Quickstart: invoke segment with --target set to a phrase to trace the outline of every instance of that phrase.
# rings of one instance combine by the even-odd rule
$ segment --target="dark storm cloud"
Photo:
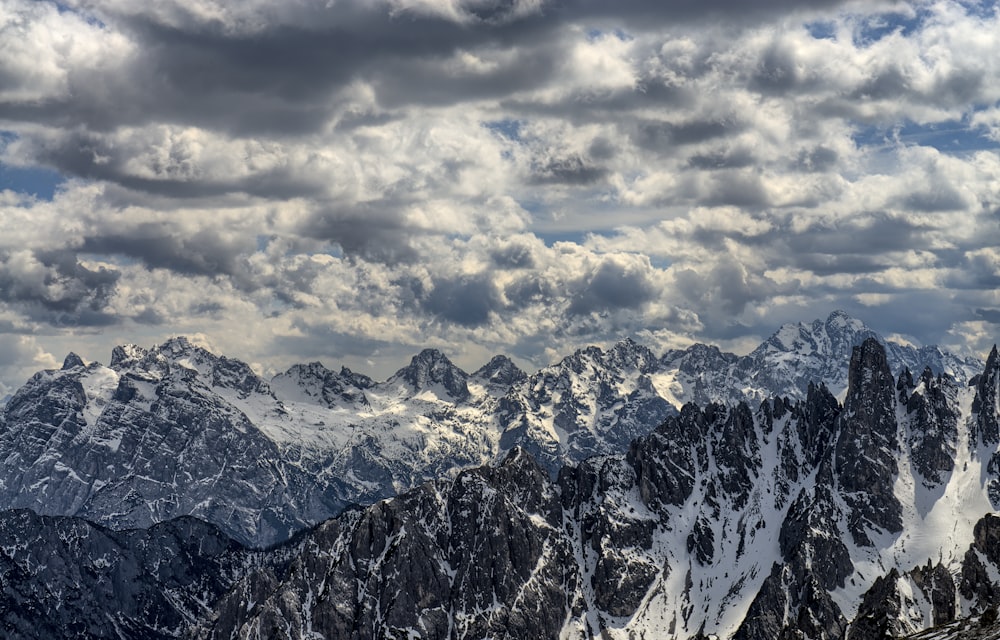
[[[758,161],[751,149],[743,148],[734,148],[732,149],[721,149],[707,153],[697,154],[688,158],[688,166],[698,169],[707,170],[742,168],[752,166]]]
[[[552,283],[536,274],[532,273],[515,279],[504,287],[504,295],[514,309],[522,309],[534,305],[547,305],[552,302],[556,294],[555,288]]]
[[[953,186],[949,184],[934,185],[929,189],[918,191],[907,195],[900,199],[899,205],[907,210],[929,213],[966,210],[969,205],[964,196]]]
[[[635,142],[641,147],[655,151],[665,151],[679,145],[690,145],[731,136],[745,129],[745,125],[734,122],[715,120],[695,120],[689,122],[677,123],[649,121],[639,124],[635,137]]]
[[[535,170],[530,181],[536,184],[561,184],[581,186],[593,184],[606,176],[608,171],[604,168],[586,164],[582,158],[576,156],[568,158],[552,160]]]
[[[323,127],[332,116],[336,93],[359,78],[375,81],[388,105],[428,101],[452,102],[459,96],[496,95],[544,83],[551,75],[555,50],[546,55],[536,51],[491,74],[453,78],[440,73],[439,63],[461,49],[506,48],[549,40],[534,37],[556,25],[544,16],[509,23],[488,20],[472,26],[410,12],[404,17],[392,16],[381,3],[339,2],[324,8],[321,4],[253,30],[231,29],[219,22],[190,19],[185,25],[165,24],[148,15],[99,13],[105,21],[129,34],[142,48],[114,77],[80,74],[70,78],[72,99],[0,103],[0,117],[49,123],[69,128],[83,124],[90,130],[107,131],[119,126],[161,121],[190,124],[237,134],[303,135]]]
[[[699,304],[704,309],[710,311],[705,317],[726,318],[741,314],[748,304],[763,301],[781,293],[790,293],[799,287],[797,282],[779,285],[768,277],[751,274],[745,267],[731,259],[722,259],[706,272],[697,272],[691,269],[680,270],[676,275],[676,280],[679,291],[691,301]]]
[[[121,273],[102,267],[95,270],[82,265],[74,252],[61,250],[27,252],[0,252],[0,300],[24,313],[29,318],[59,326],[104,326],[118,321],[114,315],[107,312],[108,303],[115,291]]]
[[[839,159],[839,154],[834,150],[820,145],[809,149],[803,149],[798,155],[793,165],[794,169],[805,172],[815,172],[820,173],[829,171],[835,168]]]
[[[876,273],[884,270],[892,265],[890,260],[883,256],[857,253],[831,254],[812,253],[798,256],[795,263],[798,268],[810,271],[816,275],[825,276],[840,274],[856,275]]]
[[[749,209],[759,209],[770,205],[770,198],[766,189],[760,179],[760,175],[753,171],[743,170],[717,171],[710,181],[707,193],[703,194],[702,203],[712,206],[724,205],[741,207]]]
[[[794,52],[777,45],[773,45],[764,52],[756,68],[749,78],[749,88],[765,95],[781,95],[800,88],[804,81],[800,74]]]
[[[386,202],[373,204],[345,205],[341,208],[323,210],[307,218],[297,229],[301,236],[332,242],[340,246],[345,254],[388,264],[408,263],[416,260],[418,256],[410,241],[416,231],[404,222],[398,208],[399,204]]]
[[[838,256],[863,255],[879,255],[893,251],[919,250],[926,247],[930,241],[925,234],[934,228],[899,217],[895,217],[882,213],[874,213],[854,219],[815,223],[803,230],[787,236],[786,241],[789,251],[781,253],[790,263],[798,265],[800,260],[815,260],[815,255]]]
[[[512,241],[501,246],[491,249],[489,253],[490,257],[495,265],[502,269],[525,269],[534,267],[536,262],[532,247],[526,243],[516,241]]]
[[[750,3],[737,0],[670,0],[659,2],[652,0],[622,0],[611,3],[600,0],[579,0],[575,2],[566,2],[560,5],[563,15],[593,19],[614,19],[626,21],[630,25],[668,24],[676,20],[736,22],[749,23],[777,14],[787,14],[792,11],[805,11],[831,8],[846,3],[842,0],[763,0]],[[885,0],[877,3],[889,5]]]
[[[612,311],[622,309],[637,309],[652,300],[656,294],[656,288],[648,272],[627,264],[623,264],[611,259],[607,259],[592,273],[571,286],[576,290],[572,295],[568,311],[572,315],[585,315],[593,312]]]
[[[142,325],[155,326],[166,324],[168,318],[152,307],[148,307],[141,312],[131,316],[131,319],[137,323]]]
[[[626,118],[630,113],[646,109],[667,108],[679,110],[696,106],[699,96],[689,87],[678,85],[666,85],[661,78],[647,78],[639,77],[635,87],[614,90],[599,94],[577,91],[569,92],[559,102],[519,97],[501,100],[499,104],[504,111],[523,117],[556,118],[578,125],[595,123],[604,124]],[[645,137],[644,132],[639,135],[631,134],[634,139],[641,140]],[[593,158],[600,159],[596,154]]]
[[[30,152],[35,160],[67,175],[110,182],[131,190],[177,198],[203,198],[235,193],[278,199],[319,196],[325,191],[326,185],[306,180],[285,166],[258,172],[250,176],[227,179],[207,177],[199,173],[195,160],[191,159],[183,148],[173,147],[165,160],[153,162],[145,168],[157,177],[136,176],[128,167],[135,153],[148,150],[140,144],[126,145],[95,133],[77,130],[53,140],[30,144]]]
[[[291,325],[300,335],[279,334],[274,337],[275,348],[296,362],[303,362],[329,358],[325,365],[332,367],[339,360],[350,358],[367,358],[374,353],[397,354],[396,362],[413,355],[413,349],[409,347],[402,347],[390,340],[363,337],[334,330],[326,322],[311,322],[297,317]]]
[[[588,150],[590,157],[595,160],[609,160],[616,156],[618,151],[614,143],[606,137],[598,137],[592,141]]]
[[[1000,324],[1000,309],[995,309],[977,308],[974,312],[978,318],[992,324]]]
[[[173,229],[164,224],[147,223],[138,225],[121,234],[112,233],[85,238],[78,250],[82,253],[125,256],[142,261],[147,267],[168,269],[180,274],[210,276],[237,276],[244,270],[240,258],[256,249],[252,241],[231,241],[214,229],[205,229],[191,233]]]
[[[990,252],[974,251],[965,255],[955,263],[956,269],[951,271],[945,281],[945,285],[952,289],[961,290],[995,289],[1000,288],[1000,261],[995,254]]]
[[[226,180],[169,175],[137,176],[125,169],[126,158],[98,134],[122,127],[158,122],[195,126],[242,136],[302,137],[328,127],[344,100],[343,91],[358,79],[370,83],[376,93],[376,112],[348,112],[344,127],[393,118],[390,111],[413,105],[448,105],[488,98],[496,99],[552,84],[563,61],[564,26],[571,21],[641,19],[643,28],[716,14],[735,24],[794,8],[829,7],[837,2],[765,2],[731,11],[735,4],[717,2],[631,2],[609,8],[594,2],[552,2],[522,16],[514,3],[471,2],[460,5],[466,19],[464,24],[412,10],[392,15],[386,5],[358,1],[288,6],[252,30],[196,18],[194,11],[168,25],[149,15],[98,10],[97,18],[129,35],[140,47],[111,74],[82,69],[67,76],[69,98],[0,102],[0,119],[42,122],[67,130],[63,140],[37,152],[36,161],[68,175],[113,182],[137,191],[180,197],[201,197],[237,192],[271,198],[312,197],[323,187],[283,170]],[[608,96],[588,96],[585,101],[572,98],[550,106],[558,117],[572,116],[572,112],[639,108],[648,103],[677,103],[687,90],[652,79],[639,90],[617,91]],[[740,131],[737,124],[709,121],[674,124],[650,123],[641,127],[637,142],[647,148],[692,144]],[[538,183],[590,184],[603,178],[605,169],[585,162],[578,167],[570,157],[538,171]],[[485,72],[443,71],[446,62],[462,51],[503,52],[502,61]]]
[[[502,306],[498,290],[490,274],[483,273],[477,275],[435,279],[433,287],[424,302],[425,311],[444,319],[468,327],[480,326],[488,322],[491,312],[499,310]]]
[[[381,3],[353,2],[288,7],[254,30],[230,28],[220,22],[199,20],[191,14],[178,24],[165,24],[144,14],[117,14],[105,7],[97,15],[141,44],[140,51],[114,76],[81,73],[70,77],[72,99],[0,104],[0,116],[16,120],[36,120],[71,127],[83,124],[94,130],[108,130],[121,125],[157,121],[185,123],[241,134],[262,133],[298,135],[317,130],[329,120],[335,93],[360,77],[374,81],[386,106],[429,102],[437,104],[508,94],[527,88],[544,86],[554,71],[559,52],[551,43],[562,38],[557,33],[568,21],[609,20],[626,23],[639,18],[642,28],[709,16],[731,24],[751,21],[791,9],[826,8],[840,3],[835,1],[799,2],[791,0],[746,4],[717,0],[710,2],[554,2],[521,17],[506,3],[485,11],[486,4],[466,3],[466,24],[411,11],[394,16]],[[483,75],[441,74],[439,63],[460,50],[486,50],[492,48],[515,51],[511,62]],[[671,88],[652,82],[641,94],[648,97]]]
[[[525,43],[518,49],[504,51],[504,60],[491,70],[454,70],[449,73],[442,73],[442,66],[453,51],[443,51],[438,57],[409,57],[390,60],[380,66],[377,73],[368,76],[373,82],[381,108],[392,109],[415,105],[428,106],[448,106],[455,103],[491,99],[501,99],[514,93],[547,85],[556,80],[564,52],[555,41],[538,43],[532,42]],[[494,53],[487,49],[478,53],[488,56]]]

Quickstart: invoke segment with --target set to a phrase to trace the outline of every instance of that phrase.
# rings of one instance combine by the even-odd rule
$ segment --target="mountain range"
[[[984,362],[882,341],[860,322],[836,312],[824,322],[786,326],[743,358],[701,345],[659,357],[628,339],[607,350],[587,348],[529,376],[500,355],[474,374],[465,374],[438,352],[426,351],[385,382],[315,364],[299,365],[265,383],[246,365],[176,339],[152,349],[117,347],[107,367],[70,355],[61,370],[40,372],[10,400],[2,415],[3,501],[0,524],[0,626],[10,638],[616,638],[861,640],[909,636],[947,640],[996,638],[1000,585],[1000,409],[1000,358],[995,347]]]
[[[39,372],[11,397],[0,416],[0,504],[46,515],[77,516],[113,528],[145,527],[188,514],[209,521],[244,544],[265,546],[286,540],[297,531],[340,513],[348,504],[367,504],[440,477],[454,477],[458,470],[497,461],[515,446],[525,449],[553,476],[564,464],[576,464],[591,456],[617,453],[688,403],[759,401],[769,397],[806,398],[809,380],[824,382],[834,395],[844,395],[851,348],[877,334],[858,320],[836,311],[824,321],[783,326],[749,355],[739,357],[702,344],[659,356],[628,338],[607,350],[589,346],[530,375],[501,355],[469,375],[436,350],[424,350],[385,382],[346,369],[332,370],[317,362],[296,365],[266,382],[243,362],[211,353],[181,337],[148,349],[131,344],[114,348],[108,366],[68,355],[61,369]],[[950,354],[935,347],[919,348],[884,341],[892,371],[930,369],[961,382],[982,370],[983,362]]]

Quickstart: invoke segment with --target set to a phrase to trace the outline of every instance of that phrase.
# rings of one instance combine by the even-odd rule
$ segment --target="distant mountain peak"
[[[203,351],[208,353],[206,350],[193,344],[187,336],[176,336],[170,338],[156,348],[158,352],[169,355],[179,355],[195,351]]]
[[[830,327],[845,328],[849,327],[855,330],[861,330],[867,327],[864,322],[852,316],[843,310],[838,309],[831,312],[827,318],[825,324]]]
[[[473,377],[494,385],[511,386],[527,378],[527,374],[522,370],[506,355],[495,355],[489,362],[472,374]]]
[[[467,385],[468,374],[456,366],[438,349],[429,348],[423,350],[412,358],[410,364],[396,373],[389,381],[404,380],[414,392],[418,393],[434,385],[441,385],[451,397],[457,400],[464,400],[471,396]]]
[[[85,364],[81,357],[74,352],[70,352],[65,358],[62,365],[61,370],[69,370],[78,367],[83,367]]]
[[[110,367],[114,369],[124,366],[128,363],[140,360],[149,355],[149,351],[135,344],[125,344],[113,348],[111,358]]]

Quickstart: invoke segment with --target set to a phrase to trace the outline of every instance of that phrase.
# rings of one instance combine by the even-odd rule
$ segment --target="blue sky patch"
[[[891,128],[876,126],[859,127],[852,138],[859,147],[870,147],[893,146],[897,139],[900,144],[931,147],[945,153],[954,155],[985,150],[994,150],[1000,147],[998,143],[985,136],[981,130],[970,127],[966,121],[946,121],[939,123],[924,125],[910,122]]]
[[[10,190],[20,193],[29,194],[39,199],[52,200],[56,191],[65,180],[62,175],[52,170],[36,167],[16,167],[0,162],[0,190]]]
[[[854,36],[854,41],[857,46],[867,46],[897,32],[904,36],[908,36],[919,30],[927,18],[931,15],[927,9],[918,9],[912,16],[896,13],[879,14],[867,18],[859,23]]]
[[[521,142],[521,133],[522,121],[515,119],[504,119],[500,120],[483,122],[483,126],[492,131],[510,140],[517,142]]]
[[[805,28],[814,39],[835,39],[837,30],[837,24],[831,21],[817,21],[804,24]]]

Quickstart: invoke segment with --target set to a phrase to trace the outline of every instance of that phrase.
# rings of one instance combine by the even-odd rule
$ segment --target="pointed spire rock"
[[[845,495],[845,501],[853,512],[850,529],[856,543],[865,546],[872,545],[867,530],[874,528],[896,533],[902,529],[902,508],[894,493],[893,487],[898,468],[896,460],[899,444],[896,438],[895,383],[887,362],[885,347],[873,338],[869,338],[853,349],[848,376],[848,388],[843,411],[838,420],[840,432],[835,451],[835,471]]]
[[[1000,443],[1000,392],[1000,358],[995,344],[987,359],[984,371],[978,378],[976,382],[976,393],[973,403],[973,412],[975,417],[973,438],[985,445],[995,445]]]
[[[86,365],[80,356],[73,352],[70,352],[65,358],[61,368],[61,370],[68,370]]]

